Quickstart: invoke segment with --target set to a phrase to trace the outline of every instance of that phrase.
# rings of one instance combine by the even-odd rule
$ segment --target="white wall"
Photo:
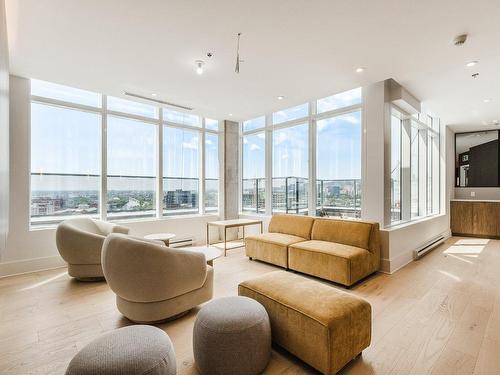
[[[0,0],[0,259],[5,248],[9,224],[8,218],[9,212],[9,56],[7,40],[7,32],[5,8],[4,0]]]
[[[29,230],[29,215],[30,211],[29,192],[30,155],[29,150],[30,107],[29,96],[29,80],[11,75],[10,80],[10,185],[11,194],[10,199],[10,230],[7,240],[7,245],[0,263],[0,277],[3,276],[65,265],[58,253],[55,244],[55,229],[45,229]],[[179,237],[194,237],[196,243],[204,245],[206,234],[206,222],[219,219],[217,215],[195,215],[182,217],[168,218],[160,220],[130,221],[122,223],[131,229],[131,234],[141,236],[149,233],[162,232],[170,232],[175,234]]]

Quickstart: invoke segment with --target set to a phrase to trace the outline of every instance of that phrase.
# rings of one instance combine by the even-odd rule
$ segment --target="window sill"
[[[178,215],[166,216],[158,218],[146,217],[148,218],[143,218],[110,220],[106,220],[107,222],[120,224],[135,223],[143,223],[163,221],[178,220],[186,219],[207,218],[211,217],[216,218],[220,217],[218,212],[210,212],[208,213],[200,214]],[[59,223],[57,223],[34,227],[32,226],[29,227],[29,232],[46,231],[52,230],[56,229]],[[72,218],[71,216],[66,219]],[[77,215],[73,217],[78,217]]]
[[[435,219],[439,217],[442,217],[447,215],[443,213],[438,213],[428,216],[422,217],[418,217],[408,221],[401,222],[397,222],[390,225],[384,227],[383,230],[388,231],[398,230],[416,224]]]

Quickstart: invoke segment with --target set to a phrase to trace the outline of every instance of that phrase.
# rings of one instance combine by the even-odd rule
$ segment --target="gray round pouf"
[[[176,374],[176,366],[175,353],[169,336],[159,328],[142,325],[135,325],[118,329],[104,335],[85,346],[71,361],[66,371],[66,375],[95,375],[99,374],[106,375],[113,374],[128,375],[143,374],[154,375],[165,374],[172,375]]]
[[[271,351],[271,332],[269,318],[265,308],[255,300],[245,297],[227,297],[211,301],[199,311],[194,325],[193,338],[194,359],[199,371],[204,375],[215,374],[224,374],[253,375],[261,373],[269,362]]]

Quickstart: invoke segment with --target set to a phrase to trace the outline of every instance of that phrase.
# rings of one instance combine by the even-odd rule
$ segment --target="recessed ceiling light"
[[[151,95],[152,97],[156,97],[158,95],[156,93],[152,93]]]
[[[491,102],[492,99],[490,98],[485,98],[487,99],[483,99],[484,104],[485,103],[487,103]]]
[[[198,75],[202,75],[203,73],[203,65],[205,64],[204,61],[200,60],[196,60],[195,62],[196,68],[196,72]]]
[[[358,67],[357,69],[356,67],[356,72],[359,73],[363,72],[366,68],[362,67]]]
[[[498,120],[494,120],[491,122],[495,125],[500,125],[500,121]]]
[[[279,100],[283,100],[284,98],[284,96],[280,95],[281,96],[277,96],[278,101]]]
[[[466,67],[470,67],[474,66],[479,62],[477,61],[471,61],[467,63],[466,66]]]
[[[232,117],[234,115],[231,113],[229,113],[228,116]]]

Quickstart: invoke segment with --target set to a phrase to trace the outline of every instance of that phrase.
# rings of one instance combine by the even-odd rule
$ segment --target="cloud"
[[[256,144],[251,144],[250,147],[250,151],[261,150],[261,147]]]
[[[198,138],[196,137],[192,137],[189,142],[184,142],[182,143],[182,147],[186,149],[198,149]]]

